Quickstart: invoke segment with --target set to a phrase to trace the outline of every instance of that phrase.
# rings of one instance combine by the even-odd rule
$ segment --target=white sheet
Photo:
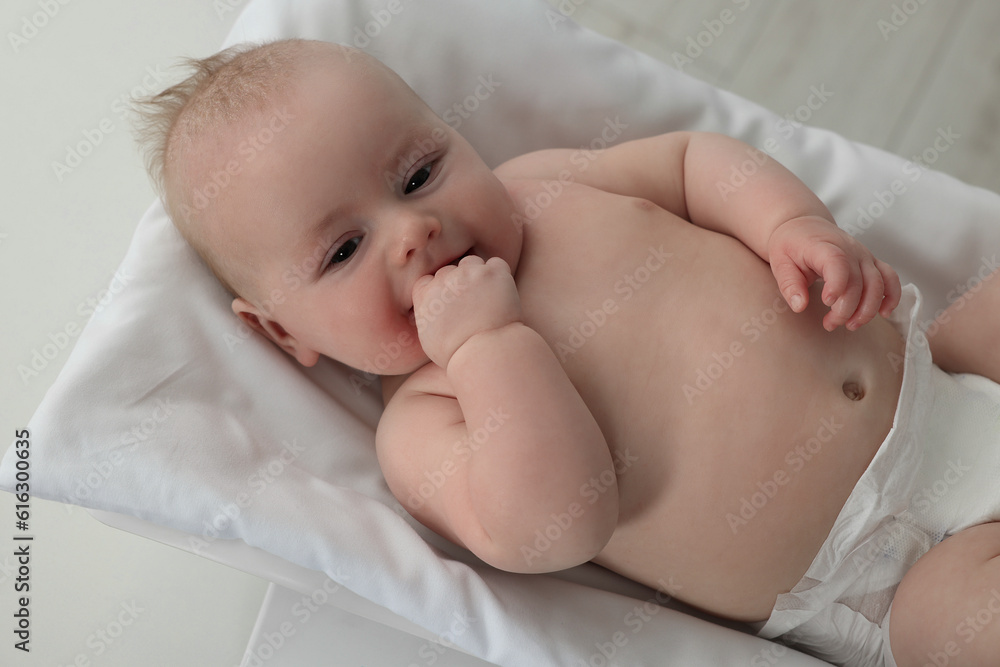
[[[307,371],[236,323],[222,291],[154,204],[140,223],[120,272],[129,277],[126,288],[87,325],[64,369],[32,419],[35,495],[132,515],[192,533],[192,548],[215,539],[238,539],[327,574],[350,589],[438,633],[446,633],[456,611],[476,620],[454,640],[465,649],[500,665],[600,663],[601,649],[614,646],[615,660],[629,665],[680,664],[746,664],[770,649],[767,643],[666,609],[639,624],[633,599],[549,577],[510,575],[473,563],[405,516],[382,482],[371,445],[380,407],[373,381],[329,361]],[[821,195],[841,222],[924,291],[932,312],[946,304],[948,293],[980,270],[986,249],[1000,247],[999,197],[936,173],[915,171],[900,159],[813,128],[786,129],[779,117],[602,37],[578,29],[540,0],[405,0],[297,1],[253,0],[227,42],[299,35],[360,45],[395,69],[441,114],[461,104],[467,116],[450,116],[491,165],[537,147],[598,145],[607,124],[628,126],[615,141],[680,129],[718,130],[770,150]],[[12,449],[0,465],[0,488],[13,488]],[[897,180],[899,194],[868,224],[857,208],[877,213]],[[781,664],[815,664],[785,656]]]

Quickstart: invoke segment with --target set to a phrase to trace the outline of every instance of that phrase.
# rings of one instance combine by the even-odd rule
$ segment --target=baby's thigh
[[[935,326],[928,329],[927,334],[934,361],[945,370],[952,373],[976,373],[1000,383],[1000,350],[995,343],[1000,334],[1000,270],[996,270],[984,277],[977,275],[970,279],[968,290],[956,297],[946,310],[935,318]]]
[[[893,655],[899,667],[996,665],[1000,649],[1000,523],[995,522],[970,527],[944,540],[919,559],[901,581],[892,604],[890,619],[890,642]]]

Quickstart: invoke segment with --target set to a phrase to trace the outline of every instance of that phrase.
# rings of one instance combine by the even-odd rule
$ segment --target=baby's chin
[[[378,351],[366,356],[365,360],[356,360],[355,363],[341,362],[368,376],[391,376],[408,375],[431,362],[420,346],[415,333],[409,346],[406,341],[394,341],[383,343]]]

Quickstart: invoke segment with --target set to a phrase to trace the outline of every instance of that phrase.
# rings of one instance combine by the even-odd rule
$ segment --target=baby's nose
[[[399,245],[396,253],[399,261],[403,262],[407,261],[427,247],[431,240],[440,234],[441,228],[440,222],[434,216],[408,216],[402,227],[399,239]]]

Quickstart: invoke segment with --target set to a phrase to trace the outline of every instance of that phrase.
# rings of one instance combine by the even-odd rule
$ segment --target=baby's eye
[[[362,237],[358,236],[350,239],[343,243],[340,247],[336,249],[330,261],[330,266],[346,261],[355,252],[359,245]]]
[[[404,189],[404,194],[409,194],[423,186],[429,178],[433,169],[434,162],[429,162],[416,171],[407,183]]]

